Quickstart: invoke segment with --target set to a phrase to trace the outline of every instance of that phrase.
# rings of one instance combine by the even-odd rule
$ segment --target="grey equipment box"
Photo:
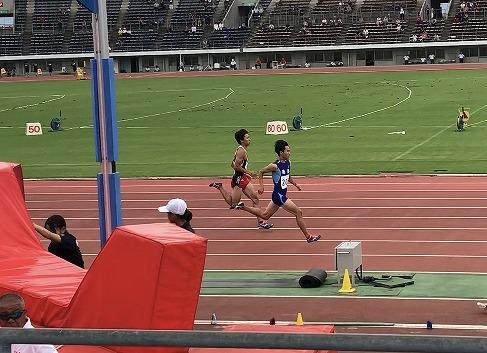
[[[363,269],[362,266],[362,253],[361,242],[357,241],[347,241],[339,244],[335,249],[335,262],[337,273],[337,275],[341,282],[345,269],[348,269],[350,276],[352,284],[353,286],[355,283],[355,279],[357,275],[361,278]]]

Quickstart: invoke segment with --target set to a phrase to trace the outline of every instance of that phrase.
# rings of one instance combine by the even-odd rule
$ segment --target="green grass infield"
[[[485,70],[451,71],[275,75],[130,79],[116,80],[119,151],[118,169],[123,177],[166,176],[215,176],[232,174],[229,165],[235,149],[234,132],[240,128],[246,128],[251,132],[252,143],[249,149],[250,169],[257,170],[274,160],[273,142],[281,137],[290,143],[294,175],[377,174],[383,172],[406,172],[422,174],[461,173],[487,173],[486,154],[487,102],[485,98],[487,83]],[[0,159],[23,163],[25,177],[94,177],[99,169],[94,156],[90,81],[66,81],[12,82],[0,85]],[[292,119],[302,108],[304,130],[291,132],[283,136],[265,135],[267,121],[286,121],[292,130]],[[465,132],[455,132],[458,107],[470,108],[471,118]],[[41,122],[44,132],[42,136],[25,136],[25,122]],[[60,115],[63,131],[51,132],[49,127],[51,119]]]

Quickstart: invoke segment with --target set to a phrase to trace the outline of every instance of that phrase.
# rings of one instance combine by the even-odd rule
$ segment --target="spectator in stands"
[[[327,19],[325,18],[323,18],[321,22],[322,25],[325,26],[328,24]]]
[[[363,35],[365,39],[368,39],[368,36],[369,32],[367,28],[364,28],[362,32]]]
[[[435,55],[436,54],[432,53],[428,55],[429,61],[430,59],[430,64],[434,64],[435,62]]]
[[[260,57],[257,57],[255,63],[255,68],[261,69],[261,61]]]
[[[285,58],[286,57],[282,56],[280,61],[280,65],[281,64],[283,68],[285,68],[287,63]]]
[[[15,293],[7,293],[0,296],[0,327],[19,328],[23,328],[32,329],[33,327],[27,313],[24,300],[21,296]],[[11,344],[11,351],[17,353],[58,353],[54,346],[46,344],[41,345],[25,344]]]
[[[272,31],[273,29],[274,31],[275,26],[271,23],[268,25],[268,29]]]
[[[465,54],[464,56],[463,52],[460,52],[458,55],[459,61],[460,63],[464,63]]]
[[[410,57],[409,54],[405,54],[407,55],[404,55],[403,60],[404,58],[404,64],[407,65],[409,64]]]
[[[236,70],[237,68],[237,64],[234,58],[232,58],[230,65],[230,67],[232,70]]]
[[[416,18],[416,24],[419,25],[422,23],[422,19],[419,13]]]
[[[176,199],[172,199],[164,206],[159,206],[158,211],[162,213],[167,213],[167,217],[170,223],[172,223],[176,225],[193,233],[195,233],[190,223],[192,217],[192,213],[188,210],[186,202],[183,200],[178,198]]]
[[[53,68],[52,63],[48,63],[48,68],[49,76],[52,76]]]
[[[433,39],[435,40],[433,41],[439,41],[440,39],[440,37],[437,33],[435,34]]]
[[[377,26],[381,26],[383,25],[383,21],[382,21],[381,17],[377,17],[376,20],[376,24]]]
[[[154,72],[160,72],[160,67],[156,64],[154,68]]]
[[[67,231],[65,219],[59,215],[52,215],[46,220],[44,228],[41,226],[34,223],[35,230],[43,237],[51,241],[48,248],[49,252],[79,267],[84,268],[84,262],[78,244],[76,237],[71,234]]]
[[[403,21],[405,20],[405,11],[402,6],[401,8],[400,6],[399,17],[400,15],[400,20]]]
[[[411,37],[411,42],[417,42],[418,38],[416,34],[414,32]]]

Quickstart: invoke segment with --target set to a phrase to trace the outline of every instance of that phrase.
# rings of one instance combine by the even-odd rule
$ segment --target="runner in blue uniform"
[[[290,149],[288,143],[282,139],[275,142],[275,151],[279,158],[275,162],[268,165],[258,172],[259,185],[258,193],[261,194],[264,192],[263,175],[270,172],[272,173],[274,188],[271,200],[264,212],[261,208],[245,206],[242,201],[233,207],[237,209],[242,209],[265,220],[269,219],[281,207],[285,210],[295,215],[297,224],[305,236],[308,243],[314,242],[320,239],[321,235],[311,235],[307,230],[303,217],[302,211],[292,200],[287,197],[287,187],[288,183],[292,184],[300,191],[302,190],[293,179],[290,174],[291,165],[289,160],[290,154]]]

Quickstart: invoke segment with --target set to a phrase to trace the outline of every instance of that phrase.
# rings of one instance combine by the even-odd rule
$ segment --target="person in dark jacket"
[[[77,266],[84,268],[84,262],[82,256],[76,237],[67,231],[65,219],[59,215],[52,215],[46,220],[44,228],[41,226],[34,223],[35,230],[43,237],[51,241],[48,248],[49,252]]]

